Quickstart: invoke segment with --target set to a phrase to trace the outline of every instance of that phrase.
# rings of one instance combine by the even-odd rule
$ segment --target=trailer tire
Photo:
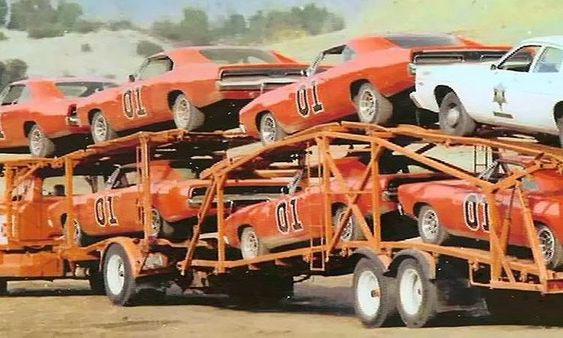
[[[340,238],[341,241],[354,241],[361,240],[365,239],[365,237],[355,218],[352,213],[349,218],[347,223],[342,231]],[[347,209],[345,206],[337,206],[334,212],[333,217],[333,226],[335,230]]]
[[[438,299],[437,288],[433,281],[428,278],[419,262],[412,258],[408,258],[400,263],[397,276],[397,288],[398,292],[397,301],[397,308],[402,320],[407,327],[414,328],[418,328],[424,326],[435,317],[437,313]]]
[[[380,327],[396,314],[396,288],[395,279],[391,277],[387,277],[383,275],[384,271],[382,266],[379,262],[369,258],[361,258],[356,265],[353,276],[354,306],[356,315],[365,327]]]
[[[108,141],[117,138],[118,136],[117,132],[111,128],[108,121],[104,115],[101,111],[96,111],[93,116],[91,122],[91,131],[92,139],[94,143],[100,143]]]
[[[390,123],[393,117],[393,104],[386,98],[370,83],[364,83],[359,89],[357,94],[354,98],[354,102],[360,122],[381,125],[386,125]]]
[[[456,93],[450,92],[445,95],[440,105],[439,120],[440,129],[447,134],[457,136],[471,136],[475,132],[477,125],[473,118],[469,115]]]
[[[449,235],[447,231],[440,221],[437,213],[432,207],[428,205],[424,205],[420,210],[417,220],[419,234],[423,242],[427,243],[440,245],[447,241],[449,237]]]
[[[201,127],[204,123],[205,117],[203,113],[195,106],[189,101],[185,94],[179,94],[175,99],[172,108],[173,119],[176,127],[183,130],[192,131]]]
[[[254,228],[248,226],[243,229],[240,238],[240,248],[243,259],[250,259],[255,258],[262,255],[268,254],[269,250],[265,247],[261,240],[258,236]]]
[[[287,136],[287,133],[283,130],[274,116],[271,112],[268,112],[263,114],[260,118],[259,124],[260,138],[261,142],[265,145],[271,144],[281,140]]]
[[[111,301],[115,304],[125,306],[134,304],[137,296],[137,285],[130,265],[128,256],[123,247],[118,244],[111,244],[104,256],[103,273],[106,294]]]
[[[30,153],[32,157],[49,157],[55,154],[55,144],[52,140],[48,138],[37,124],[34,124],[27,135],[29,143],[29,147]]]

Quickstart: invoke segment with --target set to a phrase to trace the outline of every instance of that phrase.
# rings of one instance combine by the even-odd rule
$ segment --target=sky
[[[261,0],[71,0],[81,4],[87,17],[106,20],[111,19],[127,19],[142,25],[147,25],[158,19],[165,17],[172,18],[181,17],[183,8],[188,6],[200,8],[206,11],[212,19],[234,13],[238,13],[246,15],[251,15],[257,11],[278,8],[285,8],[295,6],[302,6],[312,2],[325,7],[336,13],[340,14],[346,18],[352,18],[359,13],[363,4],[375,1],[373,0]]]

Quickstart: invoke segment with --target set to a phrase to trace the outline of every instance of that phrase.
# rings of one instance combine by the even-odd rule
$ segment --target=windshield
[[[108,82],[81,82],[60,82],[55,84],[58,90],[63,94],[65,98],[86,97],[91,95],[96,92],[101,91],[108,88],[116,87],[116,84]]]
[[[201,54],[210,60],[217,64],[257,64],[278,63],[278,61],[274,54],[260,49],[236,48],[214,48],[208,49],[201,50]]]

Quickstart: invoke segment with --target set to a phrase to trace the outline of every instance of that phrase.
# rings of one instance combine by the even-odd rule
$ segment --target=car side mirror
[[[135,82],[136,80],[135,75],[131,74],[128,76],[129,82]]]
[[[499,67],[495,64],[491,64],[490,69],[493,70],[497,70],[498,68]]]

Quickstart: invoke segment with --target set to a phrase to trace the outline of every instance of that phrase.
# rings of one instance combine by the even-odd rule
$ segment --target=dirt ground
[[[364,328],[354,316],[350,290],[351,280],[349,276],[334,278],[316,278],[297,285],[295,298],[271,309],[253,310],[239,308],[225,297],[213,296],[184,296],[172,295],[167,297],[166,304],[124,308],[111,305],[105,296],[91,296],[87,283],[80,281],[36,282],[13,282],[9,285],[10,295],[0,301],[0,337],[114,337],[273,337],[290,336],[313,337],[410,337],[456,338],[489,337],[563,337],[563,328],[541,327],[526,325],[499,325],[485,315],[451,319],[431,328],[413,329],[398,327],[371,329]]]

